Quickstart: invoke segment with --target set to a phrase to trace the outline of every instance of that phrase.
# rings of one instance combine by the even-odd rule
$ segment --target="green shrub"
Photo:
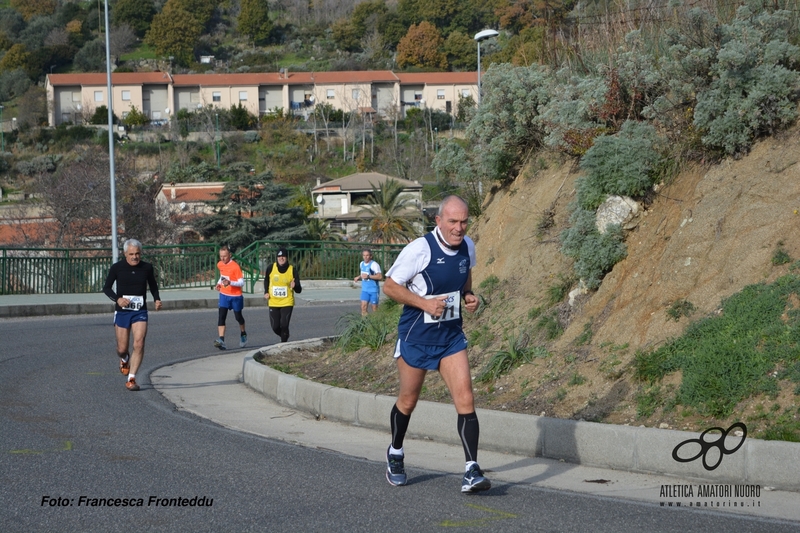
[[[96,108],[92,116],[89,121],[90,124],[97,125],[108,125],[108,106],[102,105]],[[118,124],[118,118],[115,113],[112,116],[112,124]]]
[[[570,219],[571,227],[561,233],[562,253],[575,260],[574,269],[577,276],[582,279],[589,289],[594,289],[598,287],[604,275],[618,262],[626,257],[627,251],[624,241],[621,227],[617,224],[608,225],[605,234],[600,234],[595,225],[595,212],[578,209],[572,215]]]
[[[32,176],[49,172],[53,172],[56,168],[58,161],[62,158],[59,156],[39,156],[27,161],[20,161],[16,163],[15,168],[21,175]]]
[[[591,321],[584,324],[583,329],[580,335],[575,339],[575,345],[582,346],[590,343],[593,336],[592,323]]]
[[[481,148],[481,157],[478,162],[477,174],[486,176],[491,180],[506,181],[515,178],[522,164],[531,151],[542,146],[545,133],[543,125],[537,119],[539,107],[549,100],[551,92],[548,85],[549,71],[543,66],[518,67],[508,64],[494,64],[482,78],[482,99],[467,129],[467,137]]]
[[[681,317],[688,317],[696,310],[696,306],[687,300],[683,299],[679,299],[674,301],[666,311],[667,315],[674,321],[679,321]]]
[[[589,210],[597,209],[610,195],[631,196],[642,196],[653,186],[660,158],[659,152],[655,148],[658,138],[654,127],[646,123],[626,121],[617,135],[599,137],[583,157],[580,164],[586,175],[578,180],[576,187],[579,207]]]
[[[567,385],[572,386],[577,386],[581,385],[585,383],[587,379],[583,376],[576,372],[574,372],[568,381]]]
[[[772,264],[776,266],[787,264],[792,262],[790,255],[786,252],[784,248],[780,247],[775,251],[771,260]]]
[[[131,126],[141,126],[146,124],[150,121],[146,114],[135,107],[137,106],[132,106],[130,110],[127,114],[123,120],[124,124]]]
[[[239,102],[236,106],[231,106],[230,110],[229,125],[235,129],[244,131],[255,127],[258,123],[258,118],[252,114]]]
[[[552,98],[541,107],[541,114],[536,121],[545,128],[546,134],[543,140],[544,144],[572,156],[582,156],[592,146],[594,139],[609,129],[597,120],[596,103],[605,99],[608,89],[605,79],[595,75],[588,75],[583,77],[575,76],[565,79],[555,76],[547,81]]]
[[[663,65],[663,76],[669,83],[670,91],[656,100],[650,110],[650,117],[664,116],[664,112],[675,107],[674,102],[693,113],[693,124],[702,134],[702,141],[706,147],[728,154],[747,152],[758,135],[776,131],[793,122],[797,114],[796,103],[798,95],[795,90],[798,82],[797,62],[800,49],[789,41],[795,19],[789,11],[771,11],[759,7],[756,13],[746,6],[738,7],[735,18],[730,24],[723,24],[709,13],[700,9],[692,9],[687,13],[688,23],[667,32],[669,51]]]

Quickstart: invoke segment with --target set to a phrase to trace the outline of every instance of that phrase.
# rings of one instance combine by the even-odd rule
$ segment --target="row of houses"
[[[117,73],[111,74],[111,98],[108,94],[107,74],[98,73],[50,74],[46,77],[49,126],[65,123],[79,123],[91,116],[98,107],[111,105],[116,115],[124,118],[134,107],[154,122],[167,121],[179,110],[194,110],[208,106],[226,109],[240,105],[257,117],[279,109],[308,117],[317,104],[326,103],[339,110],[374,114],[385,119],[404,116],[408,108],[419,107],[456,114],[459,99],[470,97],[477,102],[478,81],[476,72],[398,73],[387,71],[301,72],[293,73],[283,70],[277,73],[175,74],[164,72]]]

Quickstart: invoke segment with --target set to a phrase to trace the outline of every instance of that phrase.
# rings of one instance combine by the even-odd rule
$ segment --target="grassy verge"
[[[679,404],[693,409],[699,414],[721,418],[731,416],[741,401],[760,395],[775,399],[780,391],[779,381],[786,380],[795,385],[793,394],[800,394],[800,276],[788,274],[771,283],[751,285],[726,300],[717,312],[690,325],[682,337],[670,341],[656,350],[636,353],[634,365],[636,379],[651,385],[640,397],[639,411],[644,414],[653,413],[657,404]],[[769,426],[761,438],[783,438],[792,435],[800,439],[800,424],[796,420],[797,413],[773,413],[762,420]],[[672,395],[666,395],[657,385],[665,376],[675,372],[681,372],[681,383]]]

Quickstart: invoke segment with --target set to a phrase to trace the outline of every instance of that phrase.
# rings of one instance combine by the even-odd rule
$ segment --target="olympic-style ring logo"
[[[744,423],[738,422],[733,424],[727,429],[724,430],[720,427],[709,428],[701,433],[699,438],[695,439],[689,439],[680,443],[673,449],[672,454],[673,459],[678,462],[686,463],[694,461],[702,456],[702,462],[703,466],[707,471],[711,471],[717,468],[725,455],[733,454],[744,444],[747,434],[747,429]],[[725,437],[735,428],[740,428],[743,432],[740,442],[732,449],[725,448]],[[700,447],[700,452],[691,457],[683,458],[679,456],[679,450],[685,445],[691,445],[697,443]],[[713,465],[708,465],[708,452],[714,448],[719,448],[719,456]],[[716,431],[720,432],[719,436],[716,440],[708,441],[704,438],[707,434]]]

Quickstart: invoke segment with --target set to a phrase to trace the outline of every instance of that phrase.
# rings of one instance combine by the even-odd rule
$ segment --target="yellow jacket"
[[[287,307],[294,306],[294,292],[301,292],[299,280],[296,276],[293,265],[289,265],[287,269],[283,274],[279,272],[277,264],[275,262],[265,277],[265,292],[269,294],[268,307]],[[290,287],[293,280],[295,281],[295,288]]]

